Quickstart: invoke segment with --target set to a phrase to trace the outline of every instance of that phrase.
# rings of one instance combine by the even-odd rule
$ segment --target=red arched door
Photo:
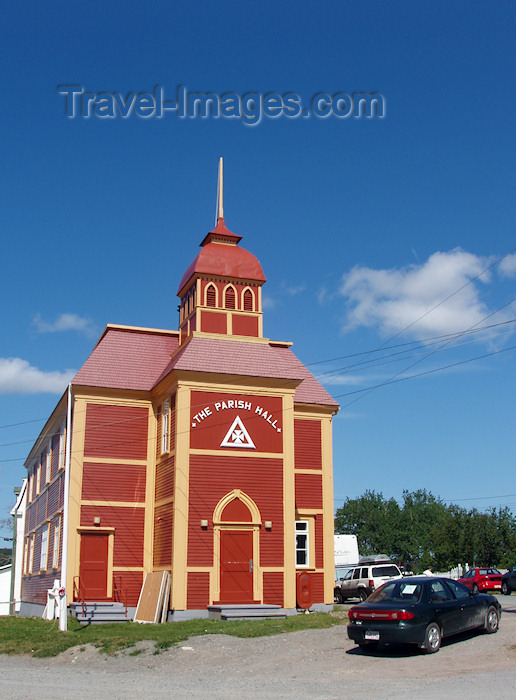
[[[253,531],[249,526],[252,522],[252,515],[246,503],[240,497],[235,497],[226,504],[221,515],[221,521],[231,523],[232,527],[221,528],[220,533],[220,603],[254,603],[253,591],[253,570],[254,566],[253,557]],[[241,523],[242,529],[237,529]]]

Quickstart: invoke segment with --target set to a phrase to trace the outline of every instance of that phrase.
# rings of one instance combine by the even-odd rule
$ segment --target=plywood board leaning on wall
[[[135,615],[134,621],[142,623],[156,623],[162,620],[163,607],[168,606],[168,599],[170,591],[170,575],[167,571],[147,573],[141,590]]]

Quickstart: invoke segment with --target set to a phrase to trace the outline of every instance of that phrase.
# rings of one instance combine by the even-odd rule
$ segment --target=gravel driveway
[[[113,700],[132,698],[258,698],[393,698],[435,698],[439,696],[471,699],[491,694],[498,699],[514,698],[516,683],[516,633],[516,596],[500,598],[504,609],[500,630],[496,635],[468,634],[446,641],[436,655],[424,655],[411,648],[400,647],[365,654],[348,639],[345,626],[324,630],[310,630],[269,637],[244,640],[223,635],[209,635],[193,638],[179,646],[157,655],[144,643],[139,654],[122,653],[114,657],[106,657],[90,647],[72,649],[53,659],[42,660],[25,657],[0,656],[0,696],[30,699],[106,698]]]

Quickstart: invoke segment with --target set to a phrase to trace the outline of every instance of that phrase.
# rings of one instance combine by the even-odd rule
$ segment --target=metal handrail
[[[73,581],[73,600],[81,603],[82,609],[82,614],[84,619],[85,614],[85,610],[84,589],[81,578],[80,576],[74,576]]]
[[[127,603],[127,587],[124,581],[122,576],[113,576],[113,597],[114,601],[121,602],[124,606],[126,619],[127,617],[128,608]]]

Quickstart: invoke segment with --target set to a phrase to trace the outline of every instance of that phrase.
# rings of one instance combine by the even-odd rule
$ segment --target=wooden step
[[[279,605],[255,604],[217,604],[208,606],[209,619],[227,620],[244,619],[255,619],[282,618],[286,617],[288,613]]]

